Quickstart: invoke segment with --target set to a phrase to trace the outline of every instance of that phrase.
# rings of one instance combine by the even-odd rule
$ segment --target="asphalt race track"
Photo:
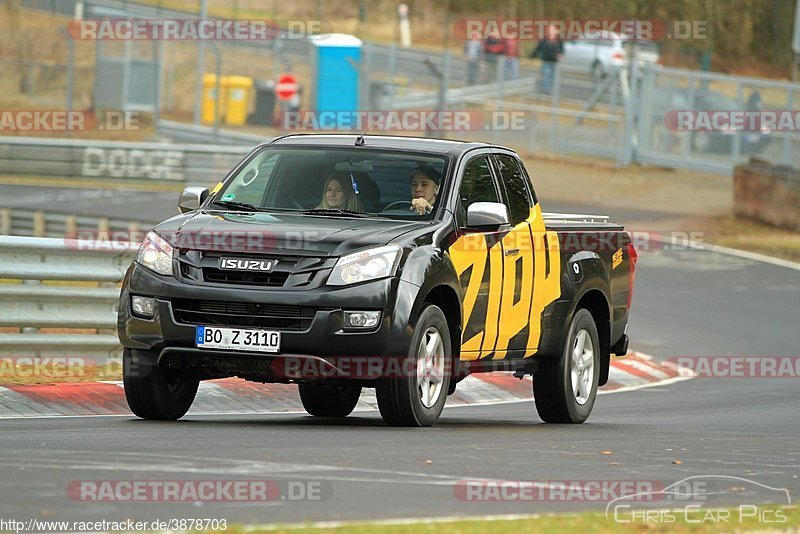
[[[603,502],[466,502],[457,498],[453,488],[463,479],[657,481],[667,484],[692,476],[726,475],[789,490],[793,502],[800,494],[800,447],[798,437],[800,389],[796,378],[700,378],[648,389],[600,396],[588,423],[576,426],[545,425],[537,418],[532,402],[447,408],[438,425],[429,429],[397,429],[384,426],[377,412],[359,412],[343,421],[320,420],[301,414],[254,416],[193,416],[176,423],[144,422],[128,416],[0,420],[0,507],[6,517],[62,520],[224,518],[237,523],[262,523],[554,512],[606,508]],[[800,301],[800,271],[706,250],[640,251],[631,326],[632,348],[660,358],[683,356],[797,356],[800,343],[797,306]],[[311,482],[321,488],[319,500],[196,503],[134,502],[84,502],[71,499],[67,491],[73,481],[142,480],[255,480],[274,480],[282,487],[292,482]],[[762,493],[750,497],[750,504],[779,500]]]

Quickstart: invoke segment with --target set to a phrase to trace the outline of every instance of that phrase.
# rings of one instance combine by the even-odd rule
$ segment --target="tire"
[[[533,378],[533,386],[534,398],[537,411],[542,420],[548,423],[582,423],[589,417],[596,399],[600,369],[600,344],[596,325],[590,312],[585,309],[577,309],[567,331],[567,337],[563,352],[559,357],[542,358],[539,369]],[[580,355],[582,366],[577,362]],[[590,364],[592,369],[586,369]]]
[[[199,384],[199,380],[188,375],[184,372],[157,366],[149,366],[134,364],[130,351],[126,350],[123,355],[123,380],[126,399],[131,411],[140,418],[150,420],[176,420],[184,416],[191,406],[195,398]]]
[[[300,383],[299,392],[304,409],[312,416],[325,417],[346,417],[351,413],[357,404],[361,393],[361,386],[344,385],[340,386],[334,386]]]
[[[376,386],[376,395],[381,416],[388,425],[395,426],[417,427],[432,426],[437,421],[443,409],[452,376],[452,349],[448,326],[445,316],[439,307],[429,304],[422,309],[414,331],[407,356],[402,369],[418,369],[413,377],[395,377],[381,379]]]

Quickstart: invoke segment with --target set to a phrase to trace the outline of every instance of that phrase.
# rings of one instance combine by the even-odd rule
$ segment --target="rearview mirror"
[[[482,230],[496,230],[501,226],[509,224],[510,220],[506,204],[491,202],[476,202],[468,206],[466,218],[466,225],[468,228]]]
[[[189,186],[184,189],[179,198],[178,206],[180,213],[185,213],[196,210],[205,201],[209,194],[208,188],[206,188],[195,186]]]
[[[336,162],[334,169],[335,171],[344,172],[372,173],[373,167],[371,163],[367,162],[354,162],[345,161],[341,162]]]

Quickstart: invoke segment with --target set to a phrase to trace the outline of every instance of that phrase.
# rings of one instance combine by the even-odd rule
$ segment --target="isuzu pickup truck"
[[[364,388],[374,388],[384,422],[397,426],[431,426],[438,420],[447,398],[470,373],[505,371],[521,378],[531,373],[536,409],[546,423],[582,423],[591,414],[598,387],[607,381],[611,355],[625,355],[628,345],[627,327],[637,256],[627,233],[604,217],[543,214],[527,170],[513,150],[487,144],[403,137],[338,135],[291,135],[267,141],[250,152],[213,190],[187,186],[179,200],[180,213],[150,230],[123,282],[117,329],[124,349],[124,387],[130,409],[140,418],[176,420],[189,411],[201,380],[234,377],[260,382],[297,383],[304,408],[315,417],[345,417],[353,411]]]

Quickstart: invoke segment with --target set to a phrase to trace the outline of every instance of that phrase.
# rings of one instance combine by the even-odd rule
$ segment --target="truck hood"
[[[423,222],[365,218],[359,219],[278,213],[212,212],[197,211],[172,218],[158,225],[154,230],[180,250],[197,250],[226,252],[288,254],[302,256],[340,256],[359,249],[386,244],[410,231],[430,225],[430,221]]]

